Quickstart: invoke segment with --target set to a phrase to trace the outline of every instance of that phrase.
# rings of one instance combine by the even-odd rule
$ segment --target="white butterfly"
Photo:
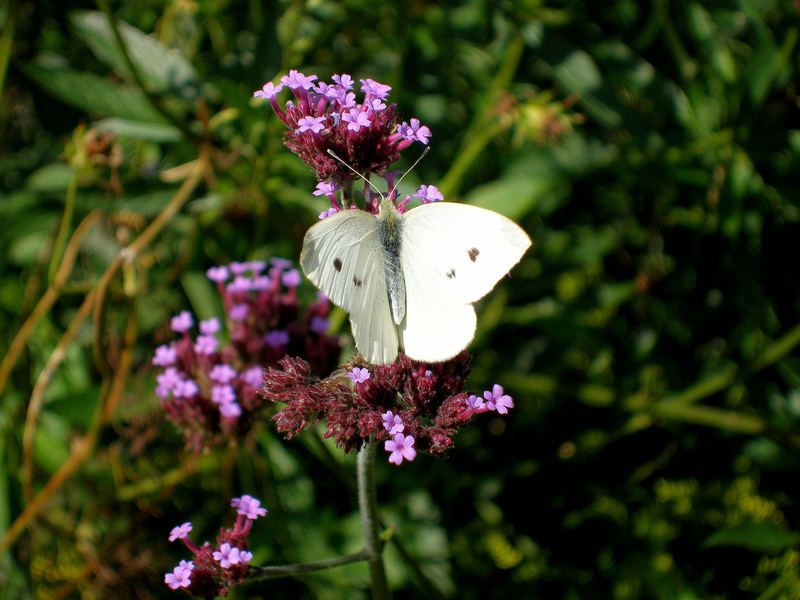
[[[312,226],[305,236],[299,263],[307,277],[335,304],[348,312],[357,349],[372,364],[392,363],[400,350],[416,361],[437,362],[451,358],[465,348],[475,335],[476,315],[472,303],[484,296],[520,259],[531,244],[529,236],[511,220],[497,213],[470,205],[445,202],[428,203],[400,215],[390,199],[383,198],[378,216],[362,210],[342,210]]]

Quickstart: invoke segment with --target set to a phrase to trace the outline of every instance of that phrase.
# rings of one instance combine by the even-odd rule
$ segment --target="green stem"
[[[263,567],[251,566],[249,570],[247,580],[252,581],[263,579],[268,579],[291,576],[309,572],[329,569],[370,559],[369,554],[366,550],[362,550],[361,552],[341,557],[337,557],[308,563],[277,566],[271,566]]]
[[[368,557],[368,562],[372,586],[372,600],[387,600],[391,597],[389,591],[381,555],[382,545],[379,535],[379,519],[377,513],[376,491],[374,479],[374,464],[377,446],[374,442],[368,442],[358,451],[357,462],[357,474],[359,506],[364,533],[365,543],[365,551]]]
[[[79,173],[77,168],[69,183],[65,199],[64,210],[57,235],[54,244],[48,271],[48,281],[52,284],[61,261],[66,245],[68,236],[70,231],[75,207],[75,201],[78,187]]]
[[[0,96],[4,88],[4,84],[8,66],[11,56],[12,44],[15,32],[15,27],[19,4],[19,1],[12,1],[7,8],[7,17],[0,39]]]
[[[489,85],[476,115],[471,124],[464,135],[464,143],[457,154],[452,166],[442,179],[438,187],[445,197],[452,196],[459,193],[464,175],[490,141],[504,129],[496,118],[495,112],[498,98],[507,90],[517,69],[524,47],[524,43],[521,36],[518,32],[510,41],[500,66],[496,75]]]

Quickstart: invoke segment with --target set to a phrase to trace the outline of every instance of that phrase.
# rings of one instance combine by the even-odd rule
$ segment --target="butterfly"
[[[342,210],[313,225],[306,233],[299,263],[307,278],[336,305],[348,312],[356,348],[372,364],[393,363],[400,350],[415,361],[438,362],[450,359],[468,346],[475,334],[476,314],[472,304],[487,294],[520,259],[531,244],[529,236],[515,223],[503,215],[471,205],[447,202],[427,203],[400,214],[392,201],[384,196],[377,215],[357,209]]]

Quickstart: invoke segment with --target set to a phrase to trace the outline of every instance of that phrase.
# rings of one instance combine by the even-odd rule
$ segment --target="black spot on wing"
[[[476,248],[474,247],[469,250],[468,251],[467,253],[469,257],[472,262],[476,262],[477,258],[480,253],[480,251]]]
[[[361,287],[363,283],[362,280],[354,276],[353,278],[353,282],[356,287]]]
[[[456,276],[454,268],[450,268],[452,269],[450,271],[446,273],[447,278],[452,279]]]
[[[339,258],[335,258],[333,262],[334,267],[337,272],[341,272],[342,268],[342,263],[340,259]]]

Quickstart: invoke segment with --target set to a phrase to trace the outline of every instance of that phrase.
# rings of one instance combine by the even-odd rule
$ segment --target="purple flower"
[[[185,538],[192,529],[192,525],[190,522],[186,522],[181,525],[174,527],[171,531],[169,537],[169,541],[172,542],[177,539],[181,539]]]
[[[318,133],[325,128],[326,117],[315,117],[307,116],[298,120],[299,127],[295,129],[295,133],[302,133],[309,130],[313,133]]]
[[[334,75],[332,83],[320,82],[314,85],[315,76],[308,76],[292,71],[280,80],[292,88],[296,101],[288,102],[282,110],[274,98],[269,99],[273,109],[289,130],[286,134],[286,145],[313,169],[318,181],[336,180],[340,184],[354,180],[354,172],[374,174],[383,173],[399,158],[399,152],[411,143],[398,134],[398,118],[395,105],[389,103],[387,97],[390,87],[370,79],[362,80],[363,101],[359,102],[357,95],[353,90],[353,80],[348,74]],[[348,166],[336,161],[327,153],[332,149]],[[338,208],[332,195],[328,193],[334,207]]]
[[[353,89],[354,81],[350,75],[346,74],[339,75],[337,74],[332,75],[332,79],[335,83],[341,87],[346,90]]]
[[[337,183],[333,182],[319,182],[316,186],[316,190],[311,194],[315,196],[328,195],[332,195],[337,190],[341,188]]]
[[[332,207],[325,211],[320,212],[319,217],[320,220],[324,219],[335,214],[340,211],[335,208]]]
[[[212,336],[219,331],[220,331],[221,327],[220,321],[215,317],[206,320],[200,321],[199,326],[200,332],[205,335]]]
[[[374,98],[369,101],[369,105],[372,110],[376,112],[380,111],[386,108],[386,104],[382,102],[382,99]]]
[[[253,556],[252,553],[246,550],[242,550],[239,554],[240,564],[247,564],[251,560]]]
[[[259,291],[268,290],[271,286],[271,280],[268,276],[264,275],[259,275],[252,281],[251,288],[254,290]]]
[[[177,357],[177,351],[174,347],[166,345],[162,345],[156,348],[155,355],[152,361],[153,365],[166,367],[175,364]]]
[[[270,264],[274,267],[280,269],[288,269],[293,267],[293,262],[287,259],[282,258],[278,257],[274,257],[270,259]]]
[[[356,383],[361,383],[368,380],[370,377],[370,373],[368,369],[364,368],[355,367],[348,373],[348,377]]]
[[[178,566],[174,568],[173,572],[165,574],[165,582],[171,589],[175,590],[179,588],[187,588],[191,583],[190,576],[194,568],[194,563],[181,560]]]
[[[329,320],[323,317],[318,316],[314,316],[310,323],[309,328],[312,332],[317,333],[321,335],[326,333],[329,327]]]
[[[359,79],[362,86],[361,90],[366,94],[379,99],[384,99],[388,96],[388,92],[392,89],[390,86],[377,82],[371,79]]]
[[[366,113],[355,108],[352,108],[347,112],[342,115],[342,120],[348,123],[348,130],[356,132],[362,127],[368,127],[370,124],[370,120]]]
[[[178,371],[175,367],[167,367],[164,372],[156,376],[157,386],[156,393],[160,398],[164,399],[169,396],[169,394],[177,383],[181,381],[180,375]]]
[[[248,519],[254,520],[267,514],[267,509],[260,507],[260,501],[248,495],[244,495],[239,498],[233,498],[231,501],[231,506],[237,509],[237,513],[244,516]]]
[[[264,340],[270,347],[277,348],[288,345],[290,339],[289,335],[286,331],[282,330],[273,330],[268,333],[264,336]]]
[[[177,381],[174,385],[172,391],[176,398],[191,398],[200,392],[196,383],[191,379]]]
[[[249,313],[249,306],[245,303],[233,305],[228,312],[228,316],[231,320],[238,321],[242,321],[246,319]]]
[[[252,280],[248,277],[240,275],[236,275],[233,280],[233,281],[227,284],[226,289],[229,293],[244,292],[249,292],[252,288]]]
[[[431,138],[431,133],[428,127],[420,124],[419,120],[413,117],[410,121],[410,125],[404,121],[398,128],[398,131],[404,139],[411,141],[418,141],[427,146],[429,136]]]
[[[317,75],[311,75],[306,77],[303,73],[301,73],[296,70],[290,70],[289,75],[281,77],[281,83],[294,90],[300,88],[307,90],[313,86],[313,82],[317,79]]]
[[[399,415],[395,415],[392,411],[388,411],[382,415],[384,428],[389,432],[389,435],[393,436],[404,431],[404,425]]]
[[[245,383],[251,387],[256,388],[260,388],[263,376],[264,370],[261,366],[257,366],[246,369],[242,374],[241,378]]]
[[[234,418],[238,417],[242,414],[242,410],[239,404],[234,401],[225,403],[219,405],[220,414],[224,417],[229,418]]]
[[[299,271],[296,269],[292,269],[287,271],[282,274],[281,279],[282,284],[288,288],[294,288],[300,285],[302,278]]]
[[[236,395],[232,385],[216,385],[211,387],[211,398],[212,402],[222,405],[236,401]]]
[[[240,550],[236,547],[231,547],[229,543],[225,542],[220,545],[220,551],[213,551],[213,558],[220,563],[223,568],[228,568],[239,563],[240,561]]]
[[[338,94],[338,90],[337,86],[329,85],[324,82],[320,82],[312,89],[317,93],[322,96],[330,100],[336,99]]]
[[[228,279],[230,275],[229,269],[226,266],[210,267],[206,272],[207,277],[214,282],[221,283]]]
[[[504,394],[503,387],[494,383],[493,390],[484,392],[484,397],[486,400],[486,405],[489,410],[495,410],[500,414],[504,415],[508,413],[508,408],[513,408],[514,405],[512,397]]]
[[[219,342],[213,335],[199,335],[196,340],[194,347],[195,352],[198,354],[207,355],[211,355],[215,353]]]
[[[478,411],[482,412],[486,410],[486,406],[482,398],[475,395],[470,395],[466,401],[467,406],[474,411]]]
[[[242,275],[250,270],[249,264],[246,262],[242,262],[234,261],[229,264],[230,271],[235,275]]]
[[[223,363],[221,364],[213,365],[209,373],[209,378],[213,381],[222,384],[227,384],[237,376],[237,371],[227,364]]]
[[[279,92],[283,89],[284,85],[285,84],[281,83],[276,86],[272,82],[268,82],[261,89],[254,92],[253,96],[258,98],[271,99]]]
[[[256,274],[261,273],[266,267],[266,261],[260,260],[252,260],[245,263],[251,273]]]
[[[413,447],[416,440],[411,436],[405,436],[401,433],[397,433],[392,440],[387,440],[384,445],[385,450],[391,453],[389,458],[389,462],[398,465],[400,465],[404,459],[410,461],[414,460],[416,456],[416,451]]]
[[[356,99],[356,95],[351,92],[346,92],[341,89],[338,98],[338,102],[342,110],[352,109],[357,106]],[[346,122],[348,119],[342,119]]]
[[[439,191],[437,187],[432,185],[429,186],[421,185],[417,192],[412,196],[421,198],[423,203],[430,203],[444,200],[443,194]]]
[[[192,315],[189,311],[182,311],[180,314],[172,318],[170,324],[173,331],[181,333],[187,331],[192,327],[194,322]]]

